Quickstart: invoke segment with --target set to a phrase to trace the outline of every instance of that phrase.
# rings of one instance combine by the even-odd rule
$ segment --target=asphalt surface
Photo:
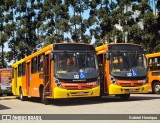
[[[119,115],[124,114],[128,115],[137,114],[144,114],[144,115],[148,114],[152,114],[157,115],[160,117],[160,95],[152,94],[133,94],[135,95],[131,95],[130,99],[126,101],[122,101],[120,98],[112,96],[106,96],[101,99],[95,99],[91,98],[79,99],[72,99],[54,100],[50,100],[50,103],[47,105],[40,103],[39,99],[35,98],[30,98],[26,101],[22,101],[17,98],[18,97],[12,96],[1,96],[0,99],[0,114],[34,114],[43,114],[41,115],[50,114],[81,114],[80,116],[78,115],[78,117],[83,116],[83,114],[91,115],[93,114],[97,114],[97,117],[101,116],[101,114],[105,114],[111,116],[113,120],[84,120],[82,117],[82,120],[70,120],[66,120],[62,118],[62,120],[47,120],[50,122],[59,122],[57,123],[66,122],[70,122],[68,123],[77,122],[126,122],[134,122],[138,121],[147,123],[148,122],[160,122],[157,120],[153,120],[155,121],[149,120],[141,120],[143,119],[137,120],[133,120],[134,117],[129,117],[132,119],[126,120],[114,120],[114,116],[118,117],[115,115],[112,116],[111,114],[117,114]],[[7,119],[7,122],[23,122],[19,120],[15,121],[8,121]],[[5,123],[4,120],[0,120],[0,123],[3,122]],[[32,122],[31,120],[29,121],[22,121],[25,122]],[[60,115],[59,117],[64,117],[64,115]],[[33,122],[40,122],[37,120]],[[44,121],[39,121],[42,122],[46,122]],[[51,116],[53,119],[54,115],[53,116],[53,117]],[[137,115],[140,116],[142,115]]]

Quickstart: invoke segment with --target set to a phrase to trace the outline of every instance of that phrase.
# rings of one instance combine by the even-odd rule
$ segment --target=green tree
[[[2,65],[2,60],[0,62],[0,69],[4,68],[9,67],[7,64],[7,62],[4,58],[3,63]],[[0,54],[0,59],[2,59],[2,53],[1,51]],[[3,52],[3,55],[5,59],[5,53],[7,52]]]
[[[41,17],[42,23],[40,27],[40,31],[42,36],[42,39],[44,39],[43,41],[45,45],[47,45],[51,43],[52,41],[53,43],[53,36],[55,29],[54,14],[54,10],[53,12],[54,5],[56,2],[57,1],[45,0],[44,0],[42,8],[42,12]]]
[[[8,0],[3,1],[5,0],[2,0],[0,3],[0,38],[1,54],[1,58],[2,68],[5,67],[6,67],[4,59],[5,59],[4,54],[4,43],[6,43],[9,38],[9,37],[11,34],[12,28],[9,29],[9,27],[12,27],[9,25],[12,25],[11,21],[13,18],[11,12],[11,6],[12,6],[14,2],[13,1],[9,2]]]
[[[159,38],[160,40],[160,21],[159,23],[160,13],[157,17],[153,14],[153,10],[149,5],[149,0],[95,0],[30,0],[1,0],[0,5],[0,37],[1,59],[1,63],[4,64],[5,60],[11,61],[13,59],[15,60],[23,58],[28,55],[40,48],[51,43],[60,42],[72,42],[70,41],[78,42],[82,42],[91,43],[91,39],[95,40],[96,45],[100,45],[107,42],[109,43],[114,41],[119,42],[131,42],[144,45],[149,52],[153,52],[160,51],[159,45],[160,43]],[[8,45],[11,50],[4,54],[4,42],[9,42]],[[157,9],[159,13],[159,6],[160,2],[158,0],[157,5]]]
[[[69,4],[67,0],[64,1],[60,0],[56,2],[58,3],[55,4],[54,11],[55,19],[54,17],[55,25],[54,40],[55,38],[54,42],[62,42],[66,40],[65,34],[66,35],[69,31],[70,27],[69,22]]]
[[[4,2],[3,0],[0,4],[0,40],[1,52],[1,56],[0,54],[1,60],[0,59],[1,64],[1,68],[5,67],[4,66],[4,54],[3,56],[4,53],[3,52],[5,40],[4,39],[4,28],[3,30],[4,26],[4,17],[3,13],[4,9]]]
[[[99,23],[99,30],[96,30],[100,33],[98,34],[100,39],[102,39],[103,43],[109,42],[108,41],[109,38],[110,40],[110,36],[109,34],[113,28],[112,22],[112,18],[111,13],[109,6],[109,0],[101,0],[99,4],[100,6],[100,7],[97,12],[97,19]]]
[[[142,0],[138,6],[139,10],[140,10],[140,14],[139,18],[142,22],[143,27],[142,38],[142,42],[141,40],[142,46],[143,44],[145,48],[150,52],[154,51],[154,47],[155,47],[157,42],[156,41],[156,36],[157,32],[156,27],[157,24],[156,17],[153,13],[153,9],[151,9],[151,7],[149,5],[149,1],[147,0]]]
[[[74,11],[72,13],[74,14],[70,16],[70,21],[71,27],[70,31],[72,38],[73,41],[78,42],[80,41],[80,33],[81,35],[80,30],[78,27],[78,26],[80,23],[82,19],[80,15],[78,15],[77,11],[78,13],[78,8],[79,4],[78,4],[77,0],[69,0],[69,2],[71,6],[72,10],[70,11]]]
[[[41,32],[43,36],[44,40],[44,45],[49,45],[47,44],[58,42],[56,43],[65,41],[65,34],[68,33],[69,29],[69,2],[68,4],[67,0],[61,1],[63,0],[54,0],[56,1],[49,0],[45,0],[43,4],[42,15],[41,13],[41,18],[43,22],[43,24],[41,24]]]
[[[5,27],[5,31],[7,35],[8,39],[7,37],[8,47],[11,48],[14,43],[15,38],[16,26],[16,22],[13,20],[16,18],[14,18],[16,6],[16,0],[12,0],[12,1],[7,0],[6,3],[7,7],[8,6],[5,12],[6,12],[5,23],[6,21]],[[14,62],[16,58],[14,54],[15,54],[15,48],[12,48],[12,51],[8,51],[5,56],[7,55],[7,56],[9,55],[10,57],[6,57],[7,61],[9,62],[14,59]]]
[[[28,55],[37,50],[37,45],[39,42],[36,30],[37,30],[37,25],[39,17],[39,13],[37,11],[37,6],[40,7],[37,5],[39,1],[37,0],[36,2],[33,0],[27,0],[29,1],[23,0],[19,0],[15,2],[15,8],[14,21],[16,24],[16,25],[13,32],[11,33],[14,35],[10,41],[9,46],[14,53],[10,52],[7,52],[10,54],[7,56],[11,56],[14,55],[15,57],[15,59],[19,59],[23,58]]]
[[[156,44],[154,50],[154,52],[160,52],[160,0],[158,0],[156,4],[157,14],[157,19],[156,17],[157,23],[157,24],[155,28],[156,29],[158,29],[156,31],[158,32],[154,35],[156,35],[155,41],[156,39]]]

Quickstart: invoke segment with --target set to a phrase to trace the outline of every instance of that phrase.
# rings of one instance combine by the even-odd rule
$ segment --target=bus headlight
[[[55,85],[60,88],[62,88],[62,86],[57,78],[54,78]]]
[[[100,84],[100,77],[97,78],[96,86],[99,86]]]
[[[110,81],[111,79],[112,84],[116,84],[116,81],[114,77],[112,76],[110,76]]]

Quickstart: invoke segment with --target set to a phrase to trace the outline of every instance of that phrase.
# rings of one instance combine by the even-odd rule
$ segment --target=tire
[[[50,99],[44,98],[44,104],[47,105],[48,105],[49,101],[48,100]]]
[[[23,96],[22,88],[21,87],[19,91],[20,95],[20,100],[22,101],[26,101],[27,97],[25,96]]]
[[[121,94],[120,97],[122,100],[128,100],[130,96],[130,94]]]
[[[40,88],[40,102],[45,104],[46,106],[48,104],[48,100],[49,99],[45,98],[45,96],[43,92],[43,88],[44,87]]]
[[[40,88],[40,102],[43,103],[44,103],[44,97],[43,92],[43,88],[44,87]]]
[[[155,82],[153,85],[153,93],[158,94],[160,94],[160,82]]]

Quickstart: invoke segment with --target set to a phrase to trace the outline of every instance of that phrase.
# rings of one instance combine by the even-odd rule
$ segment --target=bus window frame
[[[43,72],[44,59],[44,55],[46,54],[43,53],[41,54],[39,54],[38,57],[37,62],[38,70],[37,71],[39,72]],[[42,61],[41,62],[41,60],[42,60]]]
[[[22,75],[22,64],[19,64],[18,67],[18,77],[21,77]]]
[[[148,65],[149,71],[156,71],[160,70],[160,60],[160,56],[155,56],[157,57],[152,57],[148,59]],[[152,60],[151,63],[151,67],[150,64],[150,60]],[[157,58],[157,63],[156,61]],[[157,66],[158,64],[159,66]]]
[[[25,70],[26,72],[26,62],[23,62],[22,65],[22,76],[25,76],[26,74]]]
[[[37,55],[35,58],[34,56],[31,60],[31,74],[37,73]],[[35,61],[33,60],[36,59]]]

